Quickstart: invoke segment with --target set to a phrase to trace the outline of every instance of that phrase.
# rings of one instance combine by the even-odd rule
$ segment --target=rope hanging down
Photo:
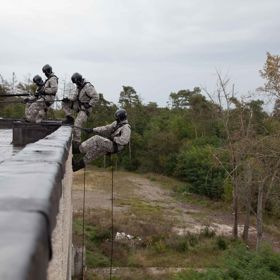
[[[112,158],[112,154],[111,156],[111,246],[110,263],[110,280],[112,279],[112,271],[113,261],[114,243],[114,207],[114,170]]]
[[[112,158],[112,154],[111,156],[111,242],[110,263],[110,280],[112,279],[113,260],[114,248],[114,167]],[[82,279],[84,280],[85,278],[85,264],[84,260],[85,256],[85,210],[86,186],[86,167],[84,167],[84,180],[83,195],[82,220]]]
[[[82,279],[84,280],[85,278],[85,261],[84,263],[85,255],[85,222],[85,199],[86,195],[85,191],[86,187],[86,167],[84,167],[84,180],[83,197],[83,206],[82,210],[83,214],[82,221]]]

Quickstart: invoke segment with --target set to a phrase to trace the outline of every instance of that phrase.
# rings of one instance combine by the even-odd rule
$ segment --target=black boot
[[[70,115],[66,116],[66,118],[63,122],[62,120],[62,124],[67,125],[73,125],[74,123],[74,118],[71,116]]]
[[[76,141],[73,141],[72,144],[72,154],[79,154],[80,152],[79,147],[81,143]]]
[[[72,166],[73,172],[75,172],[85,167],[85,163],[83,159],[77,160],[72,159]]]

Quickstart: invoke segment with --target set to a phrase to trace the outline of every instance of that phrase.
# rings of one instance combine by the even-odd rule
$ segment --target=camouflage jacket
[[[92,107],[92,106],[96,105],[99,99],[99,96],[94,87],[91,83],[85,81],[82,87],[80,88],[77,87],[76,91],[74,95],[71,99],[73,101],[78,101],[79,103],[79,107],[81,107],[81,109],[86,109],[84,108],[83,107],[83,103],[87,103],[88,104]]]
[[[119,124],[115,121],[112,123],[108,125],[100,127],[94,128],[94,132],[98,133],[100,135],[110,139],[114,142],[117,143],[119,150],[123,149],[123,146],[127,145],[129,143],[131,134],[131,130],[130,125],[129,125],[127,120],[120,122]]]
[[[57,92],[58,88],[58,78],[53,74],[51,74],[49,78],[45,81],[44,88],[44,97],[46,101],[53,101]]]

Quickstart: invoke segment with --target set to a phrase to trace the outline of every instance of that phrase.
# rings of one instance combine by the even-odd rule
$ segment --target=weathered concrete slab
[[[49,218],[51,229],[55,226],[55,219],[58,209],[58,204],[61,194],[61,181],[64,173],[65,163],[71,143],[71,127],[62,127],[47,138],[40,140],[36,143],[28,145],[15,156],[1,164],[0,173],[0,210],[10,210],[14,209],[23,210],[36,210],[44,212]]]
[[[0,163],[15,155],[16,153],[20,151],[21,147],[15,147],[11,144],[12,140],[12,129],[0,129]]]
[[[0,279],[46,279],[47,264],[45,256],[49,257],[50,249],[50,238],[51,232],[56,224],[56,216],[59,210],[59,204],[62,191],[62,181],[64,177],[65,164],[71,144],[71,127],[61,127],[49,136],[33,144],[28,145],[13,157],[5,161],[0,164]],[[13,265],[12,259],[16,260],[18,271],[8,273]],[[11,244],[15,238],[24,243],[16,250],[17,246]],[[10,253],[9,259],[11,263],[3,261],[5,258],[5,251]],[[31,277],[24,275],[31,275],[30,272],[37,274]],[[6,224],[8,230],[2,231]],[[13,238],[8,238],[8,232],[10,233]],[[44,275],[40,273],[44,267]],[[21,238],[23,230],[25,235]],[[25,229],[29,226],[31,230]]]
[[[50,256],[50,247],[47,231],[48,233],[46,219],[39,213],[17,212],[0,212],[0,261],[0,279],[10,280],[37,279],[43,280],[46,279],[46,269]]]
[[[14,121],[13,124],[13,144],[16,146],[23,146],[29,143],[33,143],[45,137],[53,132],[61,126],[62,122],[60,121],[44,121],[39,124],[25,122],[23,121]]]

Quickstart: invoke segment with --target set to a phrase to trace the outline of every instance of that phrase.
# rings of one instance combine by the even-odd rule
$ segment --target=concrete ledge
[[[9,129],[13,128],[13,125],[14,121],[20,121],[20,119],[4,118],[5,119],[1,118],[0,119],[0,129]]]
[[[22,122],[23,121],[17,121],[13,122],[13,144],[16,146],[23,146],[29,143],[32,143],[47,136],[48,135],[53,132],[61,126],[61,121],[43,121],[39,124]]]
[[[47,267],[51,249],[50,236],[56,224],[56,217],[59,210],[59,204],[62,191],[62,181],[64,177],[65,165],[71,144],[71,127],[61,127],[47,137],[33,144],[28,145],[11,159],[3,162],[0,166],[0,275],[0,279],[46,279]],[[18,242],[23,242],[22,246],[13,246]],[[7,254],[9,254],[9,258],[5,261]]]

